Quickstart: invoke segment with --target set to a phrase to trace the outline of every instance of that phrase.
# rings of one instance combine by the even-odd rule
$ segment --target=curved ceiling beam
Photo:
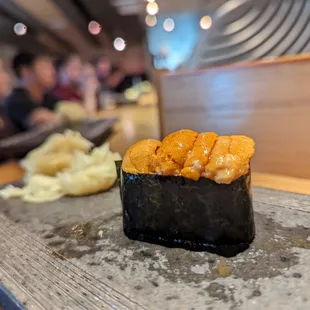
[[[41,23],[53,31],[56,35],[65,40],[75,47],[78,52],[83,56],[87,56],[91,55],[94,51],[94,49],[74,25],[61,10],[52,0],[11,0],[22,8]]]

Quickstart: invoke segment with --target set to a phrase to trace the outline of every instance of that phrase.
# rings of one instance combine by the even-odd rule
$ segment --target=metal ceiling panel
[[[103,46],[107,44],[107,39],[104,33],[102,32],[98,35],[94,36],[90,34],[88,30],[88,26],[89,22],[93,19],[90,15],[89,17],[87,12],[79,5],[80,0],[53,0],[55,4],[59,7],[68,18],[72,21],[82,34],[89,42],[97,47]]]
[[[70,43],[73,46],[84,56],[88,56],[94,52],[94,48],[89,43],[81,33],[75,26],[73,22],[67,18],[67,17],[57,5],[51,0],[11,0],[25,10],[28,13],[49,29],[53,31],[56,35]]]
[[[18,36],[14,34],[13,29],[15,22],[10,19],[7,17],[0,14],[0,41],[3,42],[10,44],[16,47],[25,51],[38,52],[38,53],[43,52],[47,52],[47,51],[46,47],[39,43],[36,39],[35,35],[30,32],[29,32],[24,36]]]
[[[30,30],[40,34],[43,33],[47,34],[50,38],[55,44],[54,45],[53,52],[60,53],[64,53],[64,52],[72,50],[72,46],[71,46],[65,41],[55,35],[40,23],[36,20],[32,18],[32,16],[28,14],[14,3],[11,1],[4,0],[0,0],[0,10],[1,14],[7,17],[10,21],[15,23],[20,22],[24,23],[28,28]],[[10,34],[13,35],[12,31],[10,31]]]
[[[118,36],[122,36],[127,42],[132,43],[139,43],[143,41],[144,35],[144,27],[141,23],[138,15],[121,16],[115,6],[111,4],[111,2],[107,0],[104,1],[100,0],[80,0],[97,22],[101,24],[104,32],[112,39]]]

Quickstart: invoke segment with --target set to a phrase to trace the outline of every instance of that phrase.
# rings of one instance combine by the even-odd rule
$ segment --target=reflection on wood
[[[122,155],[124,155],[127,149],[133,144],[139,141],[139,140],[151,138],[152,139],[159,139],[159,131],[158,108],[155,106],[145,106],[129,105],[110,111],[103,111],[99,113],[98,117],[104,118],[113,117],[118,117],[118,122],[114,129],[114,134],[109,138],[109,142],[113,151],[117,151]]]
[[[8,162],[0,164],[0,185],[12,182],[21,180],[24,176],[24,171],[16,161],[13,160]]]
[[[252,185],[262,187],[291,192],[310,195],[310,179],[306,179],[283,176],[264,173],[254,172],[252,174]]]
[[[200,132],[207,131],[215,131],[221,134],[244,134],[252,137],[256,140],[257,150],[252,166],[255,171],[310,178],[310,167],[307,163],[310,157],[310,145],[308,141],[308,134],[310,127],[310,90],[309,86],[310,66],[310,61],[303,61],[280,63],[274,65],[237,67],[231,66],[184,74],[166,75],[162,77],[161,82],[162,134],[165,135],[181,128],[190,128]]]

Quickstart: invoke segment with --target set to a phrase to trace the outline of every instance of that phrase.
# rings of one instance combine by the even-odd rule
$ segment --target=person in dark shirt
[[[11,94],[6,99],[4,103],[4,108],[7,115],[21,131],[23,131],[33,127],[49,124],[58,124],[61,120],[60,116],[54,112],[58,100],[51,94],[47,92],[56,85],[56,73],[52,61],[48,56],[42,55],[34,55],[26,53],[21,53],[13,58],[13,68],[19,80],[19,86],[13,90]]]

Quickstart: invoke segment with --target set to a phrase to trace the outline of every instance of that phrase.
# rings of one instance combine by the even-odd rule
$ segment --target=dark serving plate
[[[113,126],[116,121],[115,117],[110,119],[90,120],[73,124],[41,128],[18,134],[8,138],[0,140],[0,161],[6,160],[12,158],[22,158],[30,151],[42,144],[47,137],[54,133],[63,133],[67,129],[69,129],[80,132],[85,138],[92,142],[97,146],[101,145],[112,133]]]

